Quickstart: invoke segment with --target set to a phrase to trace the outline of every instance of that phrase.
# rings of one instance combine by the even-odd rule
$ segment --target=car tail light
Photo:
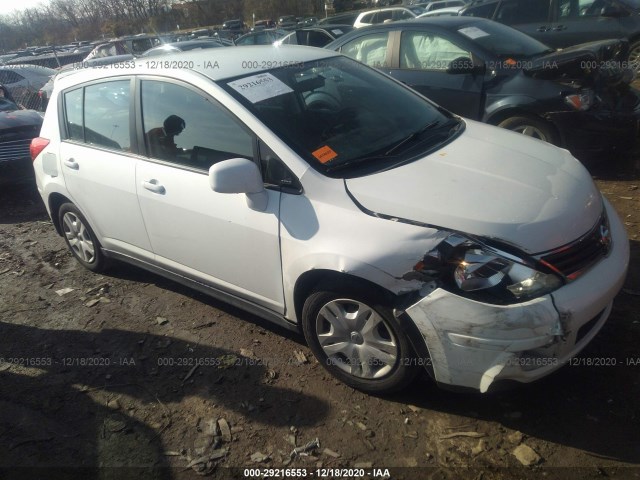
[[[41,137],[37,137],[32,140],[30,146],[30,154],[33,162],[36,158],[42,151],[50,142],[49,140]]]

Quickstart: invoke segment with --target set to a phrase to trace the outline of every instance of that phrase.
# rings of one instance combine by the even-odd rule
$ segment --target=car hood
[[[368,176],[345,180],[347,190],[360,207],[373,213],[484,237],[498,239],[516,246],[529,253],[540,253],[566,244],[578,238],[594,226],[603,211],[601,196],[585,168],[567,152],[544,142],[498,128],[467,120],[466,130],[454,141],[424,158],[402,166]]]
[[[536,78],[549,79],[556,79],[567,76],[574,77],[585,77],[593,75],[594,71],[605,69],[610,70],[618,65],[622,65],[628,54],[628,43],[624,40],[614,40],[596,41],[578,45],[556,51],[536,58],[527,63],[524,73]]]
[[[8,111],[0,111],[0,130],[18,127],[31,126],[37,126],[39,129],[43,121],[42,116],[33,110],[12,110]]]

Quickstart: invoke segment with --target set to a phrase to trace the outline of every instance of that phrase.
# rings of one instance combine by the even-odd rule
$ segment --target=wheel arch
[[[49,196],[48,201],[50,215],[55,228],[58,235],[62,236],[62,229],[60,224],[59,217],[58,213],[61,206],[65,203],[74,203],[65,196],[57,192],[54,192]]]
[[[327,269],[315,269],[303,273],[296,281],[294,288],[294,309],[297,322],[300,326],[302,317],[302,311],[306,300],[312,292],[323,284],[332,289],[343,287],[344,288],[353,288],[354,284],[378,295],[381,301],[391,306],[398,297],[392,292],[377,284],[358,276]]]
[[[560,146],[564,146],[564,137],[561,132],[553,122],[549,120],[546,116],[535,113],[521,107],[514,107],[510,108],[506,108],[495,112],[485,119],[485,123],[496,126],[503,121],[512,117],[530,117],[545,123],[552,131],[553,134],[560,144]]]

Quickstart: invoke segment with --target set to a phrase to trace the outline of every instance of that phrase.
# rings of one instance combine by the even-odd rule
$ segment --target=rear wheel
[[[518,133],[545,141],[552,144],[558,144],[558,139],[553,127],[542,119],[527,115],[518,115],[501,121],[498,126]]]
[[[400,328],[390,309],[381,305],[359,289],[348,289],[344,291],[319,290],[310,295],[305,303],[302,314],[304,335],[309,346],[322,365],[333,375],[348,385],[360,390],[373,393],[389,393],[403,388],[414,379],[419,370],[414,359],[414,354],[406,335]]]
[[[67,245],[74,256],[84,267],[92,271],[97,272],[103,271],[106,267],[106,259],[103,253],[95,235],[85,218],[73,203],[66,203],[60,206],[58,213],[59,221],[64,238]]]

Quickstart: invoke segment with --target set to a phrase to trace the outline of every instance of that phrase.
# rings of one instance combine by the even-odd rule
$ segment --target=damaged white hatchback
[[[334,52],[302,47],[237,47],[127,63],[127,69],[86,69],[58,79],[39,137],[31,143],[38,188],[57,229],[80,264],[99,272],[112,258],[130,262],[193,287],[293,329],[301,329],[319,362],[336,377],[356,388],[371,392],[388,392],[406,386],[422,368],[439,383],[487,391],[496,380],[533,381],[562,366],[597,334],[609,315],[613,299],[624,281],[629,257],[628,241],[618,216],[596,188],[586,169],[566,151],[521,135],[454,116],[389,77]]]

